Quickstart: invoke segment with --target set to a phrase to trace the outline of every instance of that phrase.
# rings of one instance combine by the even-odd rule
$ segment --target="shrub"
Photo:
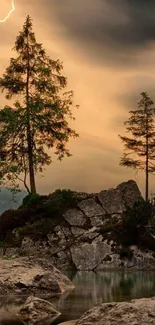
[[[150,220],[152,219],[153,215],[153,207],[151,203],[148,201],[143,200],[135,202],[133,208],[128,208],[124,216],[124,227],[128,229],[132,229],[140,225],[141,226],[147,225]]]
[[[59,189],[49,195],[49,199],[45,202],[44,203],[44,207],[46,216],[50,218],[62,218],[63,213],[67,210],[67,209],[76,207],[77,205],[77,200],[74,196],[73,192],[70,190],[66,190],[64,189],[62,190]]]
[[[39,220],[32,224],[28,224],[21,228],[18,228],[18,233],[21,239],[22,238],[26,236],[30,237],[35,240],[42,239],[40,238],[45,238],[48,233],[56,226],[55,222],[51,219],[41,219],[43,220]]]
[[[24,198],[22,202],[22,206],[25,207],[23,206],[28,206],[35,205],[39,202],[40,202],[41,197],[40,195],[36,193],[37,194],[30,194],[32,193],[29,194],[25,197]]]
[[[6,234],[8,231],[9,230],[15,229],[15,228],[24,226],[24,225],[29,222],[31,223],[36,221],[34,220],[39,220],[43,218],[44,217],[44,213],[37,208],[38,209],[33,209],[29,206],[15,210],[11,209],[6,211],[0,215],[0,240],[2,240],[5,238]]]
[[[147,201],[143,200],[139,201],[138,201],[134,204],[133,208],[128,208],[124,214],[123,220],[122,227],[119,237],[119,240],[122,244],[127,245],[138,244],[139,240],[140,233],[140,229],[148,224],[151,220],[153,216],[153,207],[151,203]]]

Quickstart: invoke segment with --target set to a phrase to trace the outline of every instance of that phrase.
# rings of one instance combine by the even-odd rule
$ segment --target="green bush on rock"
[[[20,238],[26,237],[30,237],[35,240],[37,240],[45,238],[49,232],[53,230],[53,229],[56,225],[56,223],[51,219],[44,219],[36,221],[32,224],[28,224],[23,227],[17,229],[18,233]]]
[[[22,204],[23,208],[25,206],[30,206],[38,203],[38,201],[39,203],[41,199],[41,195],[37,194],[38,193],[34,194],[29,193],[26,197],[24,197]]]
[[[67,209],[76,207],[77,205],[77,200],[74,195],[74,191],[64,189],[62,190],[59,189],[49,195],[48,200],[47,200],[44,202],[44,206],[46,217],[53,218],[62,218],[63,213],[65,213]]]
[[[16,210],[11,209],[4,212],[0,217],[0,240],[5,240],[8,232],[14,229],[20,228],[20,236],[30,236],[34,238],[39,238],[44,236],[57,225],[64,221],[63,214],[67,209],[76,207],[78,201],[71,190],[61,190],[59,189],[51,194],[47,195],[43,195],[35,194],[36,195],[29,194],[24,198],[21,206]]]

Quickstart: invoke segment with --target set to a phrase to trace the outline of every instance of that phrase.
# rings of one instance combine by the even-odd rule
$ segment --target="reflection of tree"
[[[76,319],[83,313],[88,309],[103,302],[128,300],[136,298],[155,296],[155,272],[151,271],[132,271],[128,272],[122,271],[107,271],[94,273],[90,271],[88,272],[77,272],[72,280],[75,285],[75,290],[67,296],[62,296],[57,303],[57,308],[61,311],[64,316],[64,320],[71,319]]]

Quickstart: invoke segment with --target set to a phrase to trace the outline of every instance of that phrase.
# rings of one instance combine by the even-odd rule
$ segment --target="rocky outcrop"
[[[55,306],[46,300],[41,299],[33,296],[29,296],[22,307],[20,309],[17,315],[21,321],[25,324],[30,325],[40,325],[45,324],[43,325],[48,325],[55,321],[61,314],[55,307]]]
[[[104,303],[85,312],[76,323],[76,325],[103,325],[101,324],[110,325],[116,325],[120,324],[133,325],[151,325],[155,323],[155,298],[142,298],[144,299],[139,299],[128,302],[124,302],[114,303],[116,302],[108,303]]]
[[[40,295],[43,297],[51,297],[59,295],[65,292],[65,291],[73,289],[74,287],[70,280],[58,270],[49,262],[43,259],[23,258],[19,258],[15,260],[14,259],[8,260],[0,259],[0,296],[9,295],[14,295],[18,296],[23,294],[25,295],[29,295],[33,294]]]
[[[74,268],[78,270],[101,270],[109,268],[155,268],[155,259],[153,253],[149,251],[142,252],[141,250],[134,247],[129,248],[128,254],[121,253],[122,247],[119,243],[119,231],[124,213],[128,208],[132,208],[135,202],[143,199],[137,185],[132,179],[119,185],[114,189],[105,190],[95,194],[79,193],[73,193],[78,199],[77,206],[65,212],[61,221],[47,236],[47,240],[39,240],[35,241],[28,237],[23,238],[20,248],[13,251],[10,250],[10,255],[18,256],[19,255],[37,256],[50,258],[51,262],[59,269],[69,269]],[[148,235],[146,239],[146,232],[144,238],[151,243],[148,249],[155,246],[155,237]],[[9,249],[7,249],[6,254],[9,255]],[[117,240],[114,236],[117,231]],[[18,236],[18,230],[16,235]]]

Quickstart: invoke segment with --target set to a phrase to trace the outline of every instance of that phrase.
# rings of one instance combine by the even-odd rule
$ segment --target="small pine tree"
[[[126,132],[130,132],[132,135],[132,139],[125,136],[119,136],[124,144],[124,152],[122,157],[120,161],[120,165],[122,166],[134,168],[138,170],[145,170],[145,199],[148,200],[149,186],[149,175],[155,171],[155,166],[153,162],[155,159],[155,127],[154,120],[155,110],[153,106],[153,102],[145,91],[141,93],[142,98],[138,104],[138,109],[130,112],[130,118],[124,124],[126,127]],[[128,156],[132,155],[135,157],[131,158]]]
[[[41,44],[37,43],[32,27],[32,21],[29,15],[27,17],[23,29],[19,34],[16,40],[14,49],[17,54],[16,58],[11,58],[10,64],[0,81],[1,92],[6,91],[6,99],[10,100],[12,97],[17,96],[17,100],[13,107],[7,106],[0,110],[0,123],[1,127],[0,140],[0,154],[1,158],[0,167],[0,175],[3,180],[11,180],[15,186],[17,180],[21,180],[21,174],[24,174],[24,184],[29,192],[35,194],[36,192],[35,173],[43,171],[44,166],[51,164],[51,156],[47,153],[47,149],[56,148],[55,153],[60,161],[65,156],[72,156],[66,146],[70,138],[79,136],[76,132],[69,127],[68,118],[74,119],[71,110],[73,103],[73,91],[63,92],[63,90],[67,85],[67,80],[61,73],[63,66],[59,60],[52,60],[46,54]],[[27,185],[26,180],[27,174],[29,176],[30,190]]]

